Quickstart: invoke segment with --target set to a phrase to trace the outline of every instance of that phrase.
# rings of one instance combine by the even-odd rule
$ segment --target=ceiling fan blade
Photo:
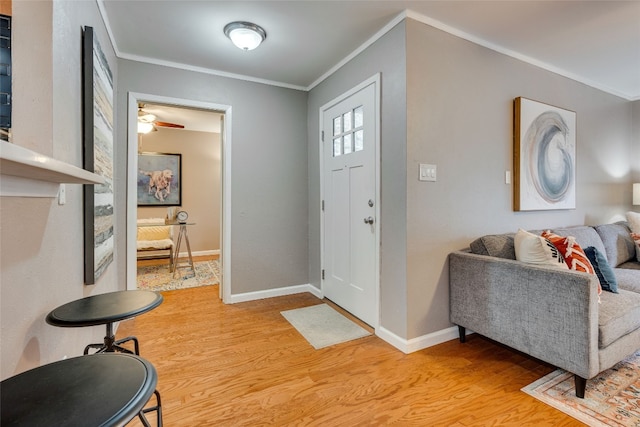
[[[176,128],[183,129],[184,127],[184,125],[177,124],[173,123],[158,121],[156,121],[153,123],[157,126],[161,127]]]

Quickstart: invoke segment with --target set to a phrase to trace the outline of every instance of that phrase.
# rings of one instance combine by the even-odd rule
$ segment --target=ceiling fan
[[[161,121],[157,121],[157,116],[151,113],[147,112],[143,110],[145,104],[138,104],[138,133],[146,134],[152,131],[157,131],[157,127],[161,127],[183,129],[184,125],[173,123]]]

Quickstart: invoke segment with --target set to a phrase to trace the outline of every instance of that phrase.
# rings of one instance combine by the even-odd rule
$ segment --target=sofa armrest
[[[450,319],[452,323],[472,330],[480,334],[585,378],[591,378],[599,372],[598,353],[598,283],[596,275],[528,264],[513,260],[503,259],[459,251],[449,254],[450,308]]]

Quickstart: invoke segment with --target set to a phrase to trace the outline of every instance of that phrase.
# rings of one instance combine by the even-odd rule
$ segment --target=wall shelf
[[[0,141],[0,196],[38,197],[57,197],[59,184],[103,184],[105,179],[101,176],[70,164],[5,141]]]

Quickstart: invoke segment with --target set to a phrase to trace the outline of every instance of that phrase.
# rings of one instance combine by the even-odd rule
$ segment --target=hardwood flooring
[[[476,335],[469,336],[466,345],[454,340],[406,355],[374,335],[316,351],[281,315],[280,311],[318,304],[322,301],[308,293],[229,305],[222,304],[218,298],[218,286],[209,286],[182,290],[163,292],[165,301],[155,310],[120,324],[116,336],[136,335],[140,341],[141,355],[153,363],[159,375],[158,389],[162,396],[164,425],[168,427],[190,426],[444,426],[578,426],[583,424],[521,392],[521,388],[552,371],[553,367]],[[141,426],[140,420],[134,419],[128,426]],[[150,422],[155,423],[154,415],[149,414]]]

